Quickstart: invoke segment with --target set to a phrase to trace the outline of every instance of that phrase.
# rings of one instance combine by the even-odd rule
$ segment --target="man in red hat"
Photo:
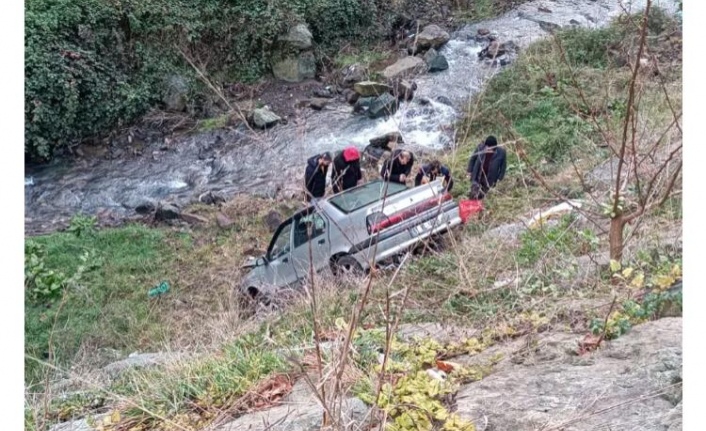
[[[349,146],[337,154],[333,161],[332,174],[332,185],[334,193],[338,193],[356,186],[362,182],[362,174],[360,166],[360,155],[358,150],[353,146]]]

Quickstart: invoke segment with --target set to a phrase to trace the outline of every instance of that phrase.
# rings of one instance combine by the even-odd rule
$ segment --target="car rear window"
[[[369,205],[382,199],[386,187],[384,182],[380,180],[376,180],[347,191],[330,199],[329,202],[333,204],[338,209],[347,214]],[[387,196],[393,195],[408,189],[406,185],[397,183],[390,182],[387,186]]]

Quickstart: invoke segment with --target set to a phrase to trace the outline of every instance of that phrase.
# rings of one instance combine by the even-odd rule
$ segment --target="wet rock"
[[[423,58],[427,65],[438,55],[438,51],[434,48],[430,48],[424,55]]]
[[[273,126],[281,121],[282,119],[267,107],[263,108],[255,109],[251,114],[251,118],[250,120],[253,125],[259,128],[264,129]]]
[[[334,92],[329,88],[318,88],[313,91],[313,95],[318,98],[325,98],[329,99],[334,97]]]
[[[418,87],[417,86],[416,82],[407,80],[400,80],[394,82],[393,87],[393,94],[400,100],[409,101],[413,99],[414,93]]]
[[[424,28],[417,38],[417,47],[421,50],[425,50],[431,48],[437,49],[447,43],[450,39],[449,33],[443,30],[437,25],[432,24],[425,27]]]
[[[356,113],[365,113],[369,108],[375,99],[374,97],[359,97],[356,101],[353,108],[353,112]]]
[[[551,13],[553,12],[549,9],[545,7],[541,6],[539,6],[538,9],[539,12],[546,13]]]
[[[263,219],[264,224],[267,226],[270,232],[274,232],[279,227],[282,222],[282,218],[280,214],[276,211],[269,211]]]
[[[494,40],[486,47],[478,53],[478,58],[488,58],[493,59],[505,54],[505,50],[502,44],[501,44],[496,40]]]
[[[304,51],[297,54],[286,53],[273,54],[272,73],[277,79],[288,82],[301,82],[307,79],[314,79],[316,72],[316,62],[313,52],[309,51]]]
[[[365,80],[368,74],[367,69],[363,66],[359,64],[354,64],[344,68],[342,72],[343,77],[342,81],[343,87],[352,87],[356,83]]]
[[[389,66],[383,71],[383,75],[388,81],[392,80],[405,78],[413,76],[426,70],[426,64],[422,58],[410,56],[398,60],[393,64]]]
[[[449,106],[453,106],[452,102],[448,97],[444,96],[438,96],[434,99],[438,102]]]
[[[180,218],[181,211],[177,205],[172,203],[160,203],[155,212],[154,218],[159,221],[174,220]]]
[[[181,213],[180,218],[188,223],[193,224],[204,224],[208,223],[208,219],[202,216],[196,214],[188,213]]]
[[[185,110],[188,99],[189,87],[189,83],[187,79],[181,76],[175,75],[168,78],[163,100],[166,110],[176,112],[181,112]]]
[[[329,99],[323,98],[315,98],[310,100],[310,107],[313,109],[317,110],[321,110],[329,103]]]
[[[362,81],[354,84],[354,91],[362,97],[375,97],[388,92],[392,89],[389,85],[372,81]]]
[[[216,216],[216,220],[219,227],[223,229],[226,229],[230,227],[234,224],[233,220],[232,220],[224,214],[219,212]]]
[[[154,353],[132,354],[127,358],[107,365],[103,369],[109,376],[114,377],[129,369],[150,367],[170,363],[182,358],[186,357],[186,355],[181,353],[162,352],[160,353]]]
[[[581,24],[578,20],[572,19],[568,22],[572,25],[576,26],[580,26]]]
[[[297,24],[291,28],[287,34],[279,38],[279,41],[290,47],[301,50],[312,48],[312,39],[313,37],[307,25],[305,24]]]
[[[239,431],[243,430],[252,431],[319,431],[321,427],[324,410],[313,394],[302,392],[305,401],[285,401],[283,404],[267,410],[244,415],[233,421],[218,427],[215,431]],[[340,415],[333,415],[341,418],[341,423],[333,428],[337,429],[363,429],[368,413],[368,407],[360,400],[356,398],[349,398],[342,401]]]
[[[490,34],[490,30],[486,28],[480,28],[477,30],[477,34],[480,36],[486,36]]]
[[[393,115],[397,111],[399,104],[397,98],[388,93],[385,93],[376,98],[370,105],[367,111],[367,116],[372,119],[375,119]]]
[[[150,201],[146,201],[144,202],[139,204],[135,207],[135,211],[139,214],[144,215],[152,214],[156,211],[156,206],[154,202]]]
[[[572,343],[564,337],[557,338],[555,347],[548,356],[542,351],[547,343],[540,342],[536,354],[541,356],[528,362],[521,357],[480,381],[461,388],[456,397],[457,412],[462,418],[473,421],[479,431],[502,430],[528,431],[543,428],[583,431],[596,430],[609,424],[616,429],[664,430],[678,423],[681,398],[682,364],[682,318],[666,318],[636,326],[620,338],[606,343],[597,351],[580,356],[569,355],[566,350]],[[662,394],[652,398],[644,394]]]
[[[421,97],[417,99],[418,103],[423,106],[428,105],[432,102],[431,101],[428,97]]]
[[[208,191],[208,192],[201,194],[198,199],[198,201],[207,205],[219,205],[225,203],[225,198],[219,194],[212,191]]]
[[[433,73],[445,70],[449,68],[448,62],[445,56],[437,53],[428,63],[429,68],[429,72]]]
[[[351,105],[356,103],[360,97],[358,93],[351,89],[347,89],[343,91],[343,96],[347,103],[351,104]]]

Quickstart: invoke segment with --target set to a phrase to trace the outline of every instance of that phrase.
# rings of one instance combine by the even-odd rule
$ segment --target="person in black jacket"
[[[411,151],[397,149],[393,151],[391,157],[383,163],[380,174],[383,180],[405,184],[411,173],[412,167],[414,163],[414,155]]]
[[[496,138],[493,136],[488,136],[485,141],[476,148],[469,161],[467,169],[467,175],[471,182],[471,188],[470,197],[473,199],[483,199],[491,187],[495,186],[497,182],[503,180],[506,169],[506,151],[502,148],[498,147]]]
[[[325,195],[326,181],[329,165],[331,164],[332,158],[330,153],[326,152],[314,156],[308,159],[305,174],[305,184],[307,192],[306,197],[308,203],[313,198],[321,198]]]
[[[333,159],[332,174],[332,185],[334,193],[338,193],[356,186],[362,181],[362,172],[360,166],[360,155],[358,149],[352,146],[348,146]]]
[[[450,170],[447,166],[442,165],[438,160],[434,160],[431,162],[421,166],[415,178],[415,187],[435,180],[440,175],[444,177],[444,184],[449,192],[453,189],[453,181]]]

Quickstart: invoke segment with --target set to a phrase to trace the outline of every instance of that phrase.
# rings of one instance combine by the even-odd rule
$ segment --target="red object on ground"
[[[463,224],[467,223],[468,219],[472,216],[479,213],[484,209],[482,200],[459,200],[459,214]]]
[[[343,157],[346,162],[350,162],[352,161],[359,160],[359,151],[354,147],[350,146],[350,147],[345,148],[343,152]]]

